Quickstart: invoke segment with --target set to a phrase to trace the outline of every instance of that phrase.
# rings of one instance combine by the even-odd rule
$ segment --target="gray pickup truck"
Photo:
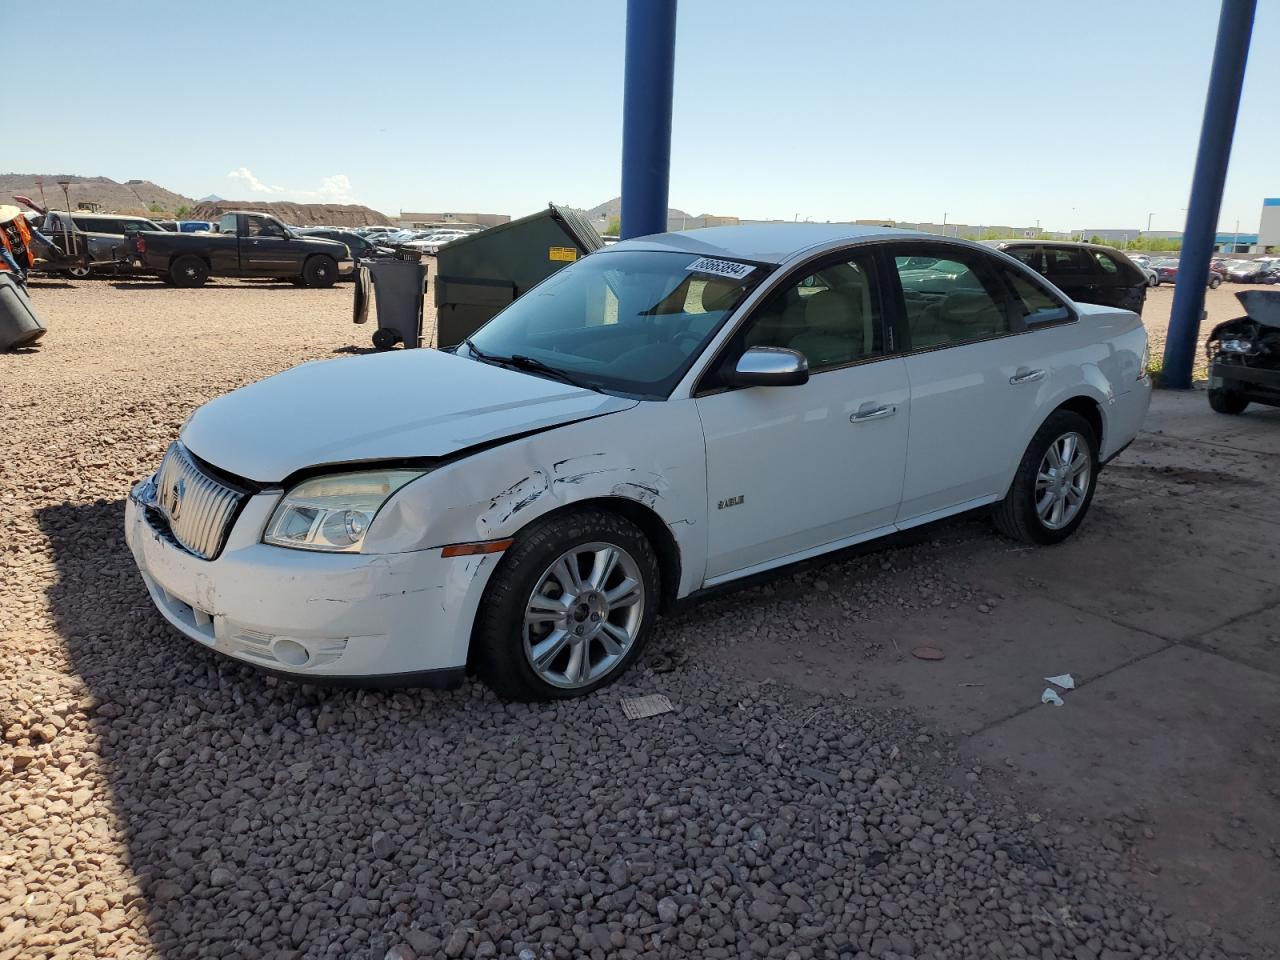
[[[136,233],[126,239],[126,260],[136,269],[155,274],[167,282],[180,287],[200,287],[211,277],[266,277],[287,279],[299,285],[311,287],[330,287],[339,277],[352,273],[354,266],[349,249],[341,242],[296,235],[277,219],[267,214],[250,211],[235,211],[222,214],[215,233],[179,233],[164,231],[148,231]]]

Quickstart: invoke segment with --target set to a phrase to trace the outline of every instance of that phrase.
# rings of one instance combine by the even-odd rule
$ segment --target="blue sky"
[[[0,172],[62,173],[148,179],[188,195],[362,202],[392,214],[400,210],[531,212],[550,200],[588,207],[619,193],[624,22],[623,0],[486,0],[357,4],[327,0],[105,3],[3,0],[7,36],[29,38],[8,48],[13,76],[40,78],[16,88],[27,136],[6,138]],[[1040,222],[1048,229],[1111,227],[1182,227],[1217,20],[1214,0],[1027,2],[1023,0],[868,2],[864,0],[682,0],[678,24],[671,203],[692,213],[823,220],[865,217],[1021,225]],[[1263,196],[1280,196],[1279,58],[1280,3],[1262,0],[1219,227],[1255,231]]]

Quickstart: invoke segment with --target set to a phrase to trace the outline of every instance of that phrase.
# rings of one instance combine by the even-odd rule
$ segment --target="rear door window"
[[[1044,275],[1055,281],[1062,280],[1069,281],[1096,276],[1101,270],[1085,250],[1073,248],[1050,248],[1045,251],[1045,266]]]
[[[1028,246],[1005,249],[1006,253],[1024,263],[1037,272],[1043,274],[1045,270],[1044,263],[1044,253],[1041,248]]]
[[[895,256],[893,262],[901,287],[911,347],[915,350],[940,348],[1002,336],[1012,332],[1011,317],[1015,309],[1008,290],[1000,279],[992,256],[978,250],[947,246]],[[934,262],[926,267],[915,266],[923,255],[936,256]]]

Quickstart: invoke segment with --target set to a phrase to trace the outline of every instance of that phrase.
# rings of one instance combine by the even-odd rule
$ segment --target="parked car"
[[[135,275],[141,273],[127,261],[126,238],[143,231],[161,231],[161,227],[151,219],[135,216],[112,214],[97,214],[78,211],[69,215],[65,212],[49,211],[40,230],[68,254],[88,252],[88,262],[77,264],[61,272],[74,279],[85,279],[95,276],[114,276]]]
[[[1280,277],[1276,277],[1280,267],[1275,261],[1260,260],[1232,261],[1225,272],[1226,279],[1238,283],[1275,283]]]
[[[1158,273],[1151,264],[1151,258],[1147,255],[1143,254],[1127,253],[1129,260],[1135,264],[1144,274],[1147,278],[1148,282],[1148,286],[1160,286],[1160,279]]]
[[[404,249],[416,250],[422,253],[434,255],[439,249],[455,240],[468,236],[475,231],[442,230],[402,245]]]
[[[1152,265],[1157,271],[1162,282],[1176,283],[1179,275],[1179,260],[1172,258],[1164,258],[1153,261]],[[1213,290],[1220,286],[1223,281],[1223,275],[1210,267],[1207,274],[1206,285]]]
[[[392,258],[396,255],[392,249],[377,244],[351,231],[329,228],[304,228],[294,232],[300,235],[331,240],[343,243],[350,253],[357,268],[362,262]]]
[[[211,276],[284,278],[310,287],[330,287],[340,276],[352,273],[354,263],[345,245],[336,241],[295,235],[276,218],[258,211],[226,212],[220,219],[217,233],[194,233],[144,232],[127,239],[127,254],[136,269],[150,272],[179,287],[203,286]]]
[[[710,228],[627,240],[583,257],[520,297],[452,352],[419,349],[305,364],[207,403],[188,419],[155,473],[132,489],[126,509],[126,538],[158,610],[183,634],[234,659],[309,680],[455,685],[469,662],[503,698],[548,699],[583,694],[616,678],[640,654],[658,613],[689,594],[962,512],[991,506],[999,530],[1028,543],[1047,544],[1067,539],[1086,517],[1101,466],[1133,440],[1150,402],[1145,330],[1135,312],[1074,302],[1034,271],[1003,253],[967,241],[850,225],[772,224]],[[916,256],[951,265],[921,284],[899,265]]]
[[[1047,278],[1076,301],[1106,305],[1141,313],[1145,302],[1147,286],[1158,285],[1159,277],[1153,282],[1149,272],[1135,264],[1121,252],[1107,246],[1085,243],[1037,241],[993,241],[992,246],[1018,259]]]
[[[1245,309],[1245,316],[1219,324],[1210,332],[1206,346],[1210,367],[1208,402],[1215,412],[1230,415],[1242,414],[1251,402],[1280,407],[1280,292],[1250,290],[1236,293]]]

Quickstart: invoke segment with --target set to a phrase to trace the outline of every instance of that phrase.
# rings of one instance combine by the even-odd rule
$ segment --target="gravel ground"
[[[351,958],[502,957],[1057,958],[1218,957],[1231,952],[1203,925],[1177,922],[1136,894],[1126,850],[1145,812],[1119,811],[1108,836],[1041,821],[991,794],[984,771],[902,711],[861,711],[848,701],[800,693],[778,682],[746,683],[734,671],[734,641],[762,630],[863,652],[854,621],[878,609],[986,602],[947,574],[926,543],[801,571],[688,608],[662,626],[648,655],[620,684],[578,702],[505,706],[476,683],[451,693],[334,691],[277,681],[215,657],[173,633],[152,608],[122,539],[122,501],[130,483],[149,471],[194,405],[303,359],[338,357],[369,341],[348,323],[349,293],[223,281],[203,290],[93,283],[35,285],[32,297],[52,328],[37,352],[0,356],[0,402],[8,417],[0,460],[0,643],[0,727],[3,731],[0,868],[0,957],[336,957]],[[677,710],[642,722],[624,720],[618,696],[665,692]],[[807,602],[856,578],[859,598]],[[961,523],[941,536],[987,536]]]

